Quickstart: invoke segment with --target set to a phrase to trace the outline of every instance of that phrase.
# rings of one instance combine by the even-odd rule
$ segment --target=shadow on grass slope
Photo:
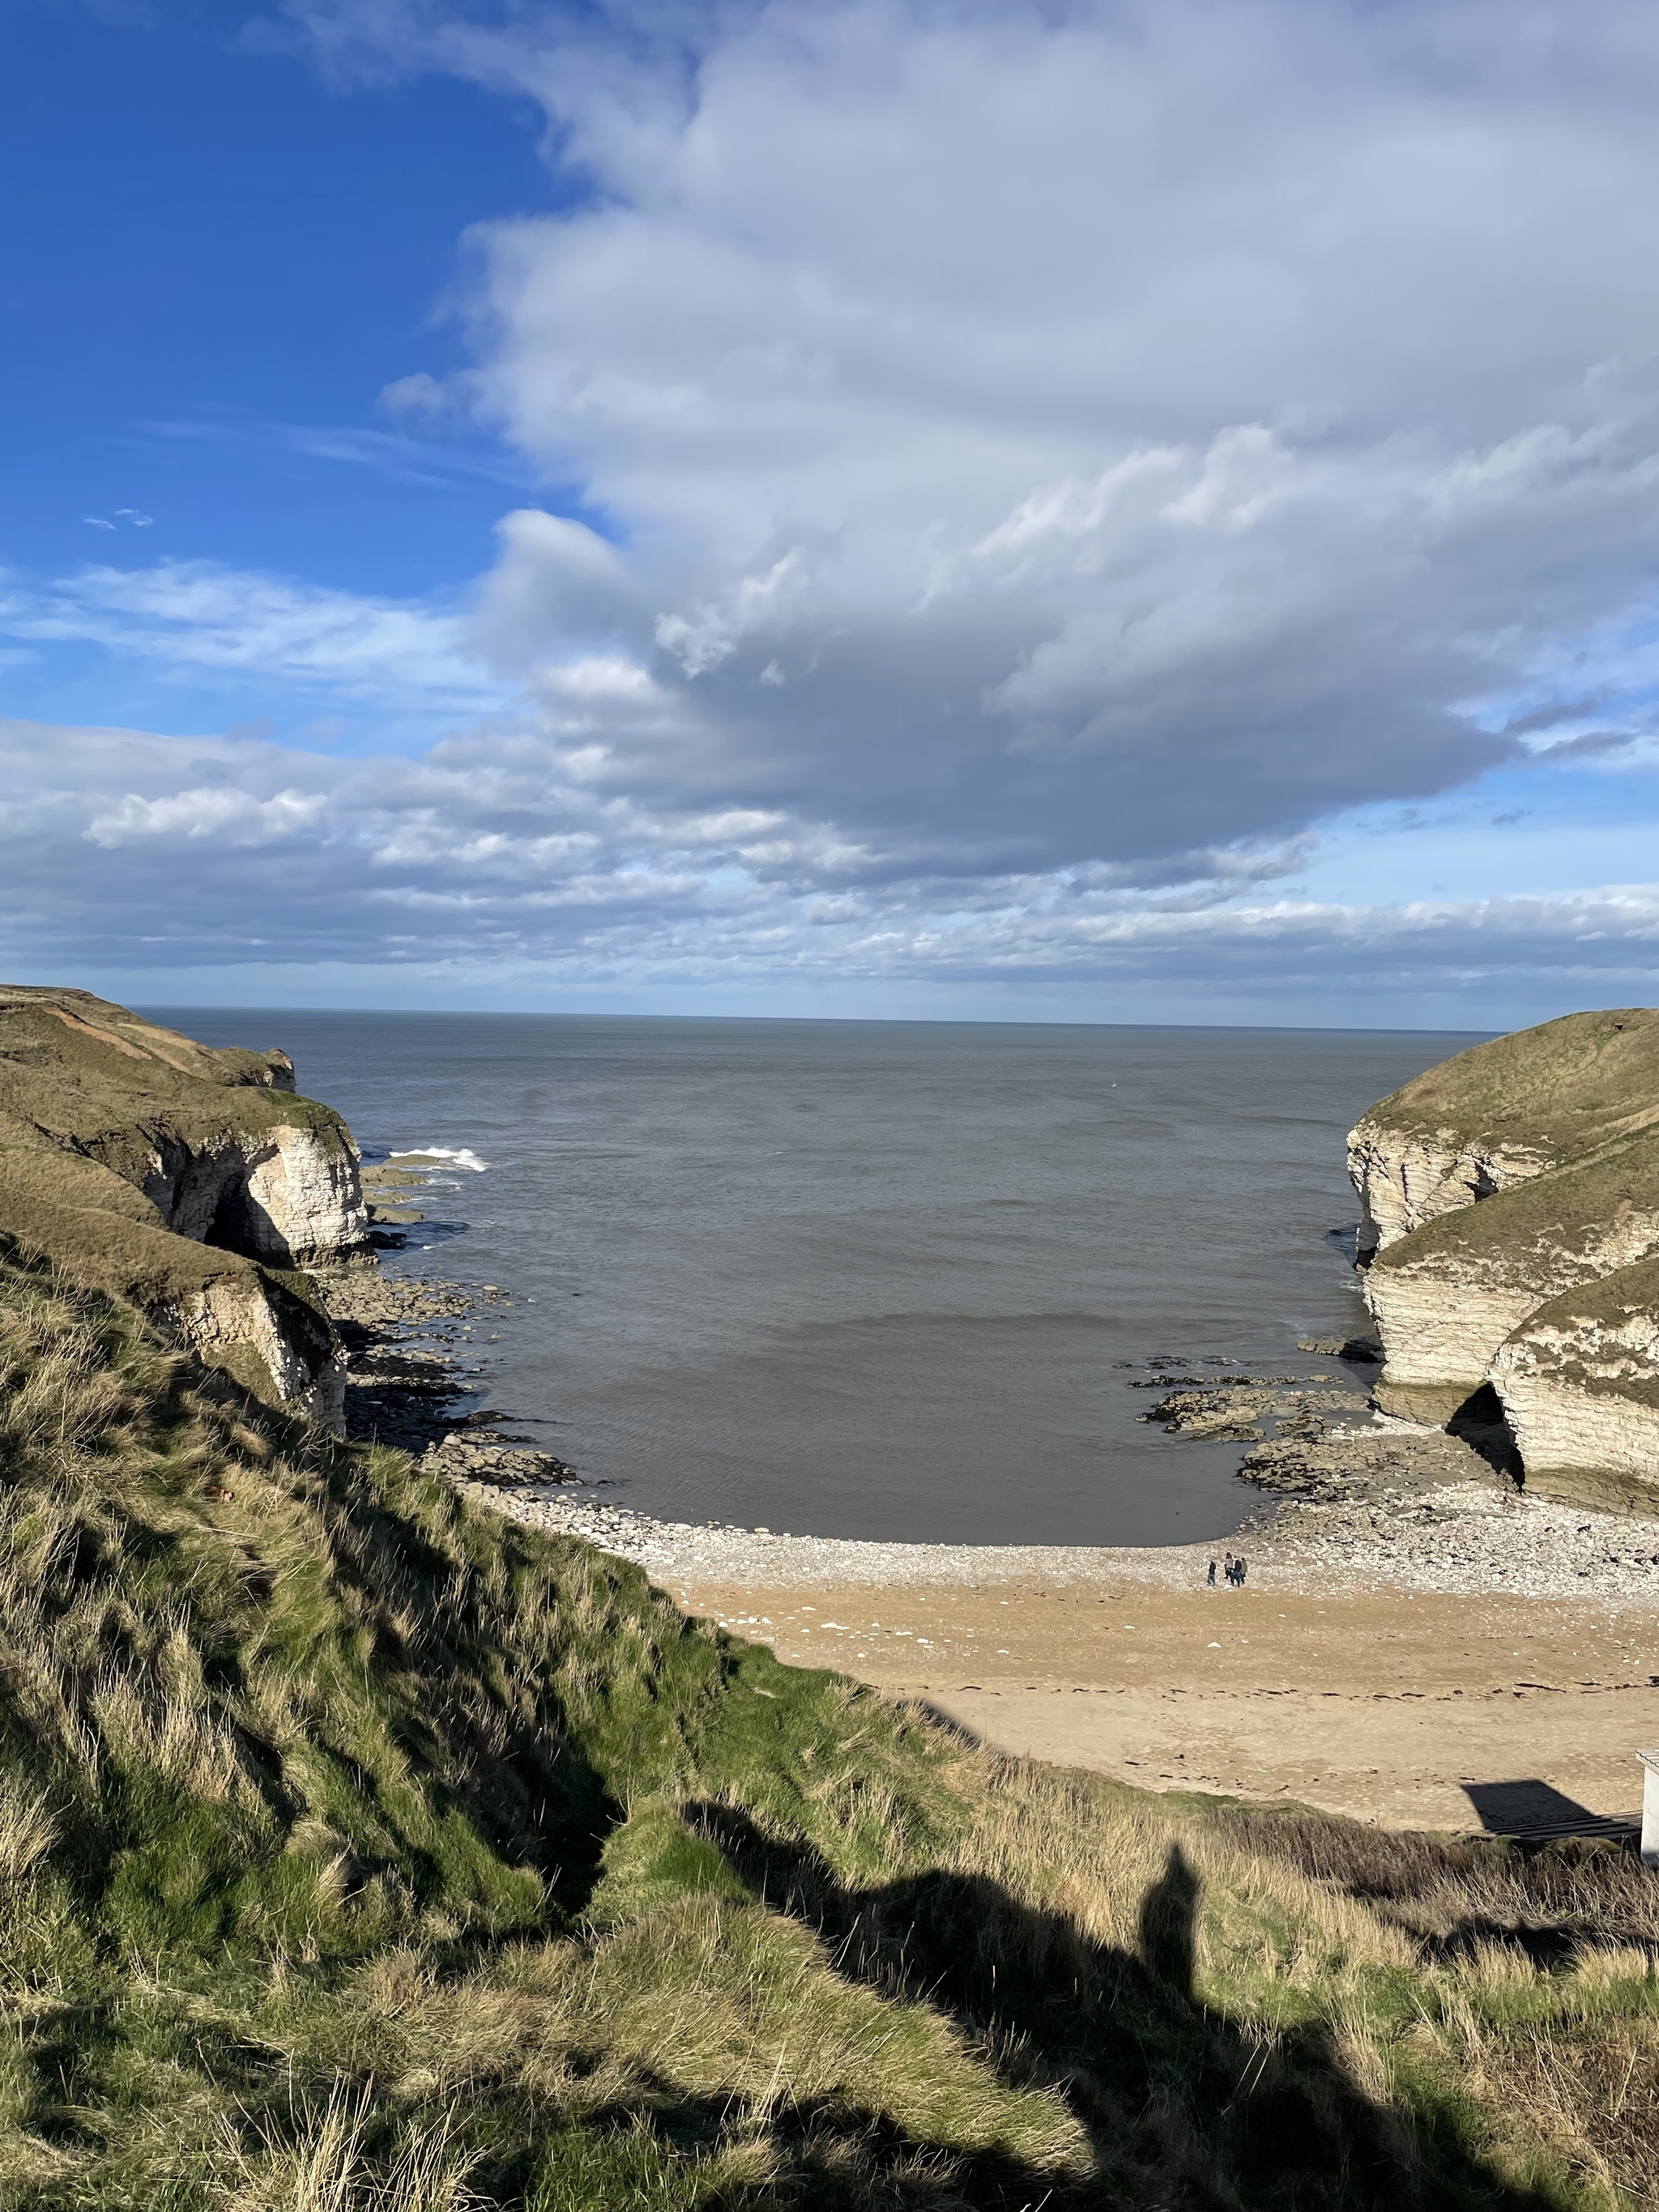
[[[1631,2203],[1641,2154],[1601,2112],[1614,2075],[1633,2125],[1651,2088],[1654,1978],[1637,1929],[1589,1976],[1577,1948],[1556,1972],[1489,1942],[1474,1965],[1431,1955],[1432,1932],[1228,1828],[1220,1813],[986,1759],[836,1675],[793,1668],[681,1614],[634,1569],[473,1509],[396,1452],[348,1446],[274,1415],[159,1345],[130,1310],[64,1288],[15,1252],[0,1266],[0,2196],[6,2206],[361,2212],[618,2208],[1491,2205],[1504,2210]],[[1541,2035],[1580,2086],[1547,2112],[1534,2087]]]

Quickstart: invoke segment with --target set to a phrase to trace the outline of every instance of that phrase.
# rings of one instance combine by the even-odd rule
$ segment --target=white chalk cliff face
[[[337,1433],[343,1427],[346,1363],[337,1335],[325,1317],[250,1267],[246,1273],[227,1273],[173,1297],[152,1310],[170,1327],[180,1343],[209,1364],[222,1367],[260,1398],[291,1406]]]
[[[0,1233],[48,1257],[72,1279],[132,1300],[204,1360],[224,1368],[257,1395],[337,1424],[343,1399],[343,1364],[337,1334],[298,1271],[366,1250],[369,1235],[355,1141],[337,1114],[296,1094],[293,1065],[280,1050],[211,1049],[82,992],[0,986]]]
[[[367,1246],[368,1222],[361,1188],[357,1148],[343,1124],[277,1123],[260,1130],[216,1132],[194,1143],[175,1135],[158,1145],[142,1187],[173,1232],[280,1265],[306,1265],[337,1259]]]
[[[1382,1250],[1434,1219],[1544,1170],[1552,1164],[1548,1154],[1528,1147],[1460,1143],[1455,1130],[1421,1133],[1374,1122],[1366,1117],[1351,1132],[1347,1141],[1349,1172],[1363,1206],[1358,1246],[1362,1257]]]
[[[1552,1301],[1532,1316],[1498,1348],[1491,1371],[1524,1459],[1528,1487],[1594,1504],[1652,1512],[1659,1506],[1659,1257]]]
[[[1387,1364],[1377,1390],[1383,1410],[1443,1423],[1483,1383],[1499,1346],[1543,1304],[1659,1251],[1659,1132],[1643,1132],[1602,1146],[1588,1161],[1561,1166],[1435,1218],[1378,1254],[1364,1276],[1364,1292],[1384,1344]]]
[[[1369,1111],[1350,1138],[1350,1170],[1366,1213],[1359,1240],[1364,1293],[1386,1352],[1376,1400],[1384,1412],[1438,1424],[1477,1417],[1470,1403],[1489,1384],[1509,1417],[1530,1483],[1659,1510],[1659,1450],[1638,1351],[1650,1310],[1638,1297],[1619,1324],[1626,1348],[1591,1373],[1579,1357],[1583,1304],[1648,1282],[1644,1269],[1659,1264],[1659,1012],[1637,1009],[1566,1018],[1457,1055]]]

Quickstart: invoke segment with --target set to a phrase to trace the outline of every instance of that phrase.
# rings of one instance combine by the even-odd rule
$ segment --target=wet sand
[[[1638,1747],[1659,1743],[1659,1610],[1645,1606],[1377,1590],[1308,1597],[1274,1589],[1173,1590],[1146,1583],[914,1587],[702,1583],[683,1575],[664,1579],[677,1601],[798,1663],[832,1665],[894,1694],[921,1699],[997,1749],[1111,1774],[1139,1786],[1297,1801],[1392,1826],[1461,1830],[1589,1814],[1633,1815],[1642,1798]],[[1519,1798],[1503,1785],[1537,1784]]]

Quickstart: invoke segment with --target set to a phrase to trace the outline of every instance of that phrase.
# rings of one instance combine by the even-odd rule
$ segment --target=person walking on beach
[[[1213,1559],[1208,1563],[1207,1586],[1212,1589],[1216,1586],[1217,1574],[1217,1563]]]

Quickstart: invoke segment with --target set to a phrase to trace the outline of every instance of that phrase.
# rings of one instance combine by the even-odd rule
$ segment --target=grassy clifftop
[[[137,1313],[12,1261],[0,1272],[0,2201],[16,2208],[287,2208],[289,2212],[728,2207],[1401,2206],[1589,2207],[1638,2201],[1659,2118],[1658,1916],[1649,1877],[1618,1853],[1444,1845],[997,1764],[831,1674],[793,1668],[679,1613],[634,1569],[480,1513],[392,1452],[344,1445],[264,1408],[155,1340]]]
[[[1659,1120],[1659,1009],[1630,1008],[1573,1014],[1476,1046],[1438,1065],[1369,1109],[1363,1122],[1399,1133],[1445,1137],[1457,1143],[1487,1142],[1535,1151],[1555,1162],[1577,1157],[1613,1136]]]
[[[295,1095],[294,1068],[283,1053],[211,1049],[82,992],[0,986],[0,1231],[82,1285],[123,1296],[143,1307],[185,1343],[271,1400],[300,1400],[325,1419],[338,1406],[338,1341],[305,1276],[292,1264],[351,1252],[367,1235],[354,1145],[343,1121],[327,1107]]]
[[[1642,1256],[1659,1236],[1659,1124],[1605,1142],[1589,1155],[1499,1190],[1481,1200],[1442,1214],[1382,1250],[1371,1263],[1371,1273],[1379,1283],[1393,1273],[1407,1273],[1425,1267],[1453,1271],[1480,1267],[1490,1280],[1511,1280],[1519,1285],[1565,1284],[1577,1267],[1597,1273]],[[1655,1093],[1650,1109],[1659,1115],[1659,1092]]]
[[[44,1146],[91,1158],[138,1188],[150,1173],[157,1147],[170,1141],[194,1146],[221,1137],[293,1127],[307,1127],[332,1150],[347,1146],[343,1125],[331,1109],[294,1095],[293,1071],[284,1054],[205,1047],[86,993],[0,986],[0,1144]]]

